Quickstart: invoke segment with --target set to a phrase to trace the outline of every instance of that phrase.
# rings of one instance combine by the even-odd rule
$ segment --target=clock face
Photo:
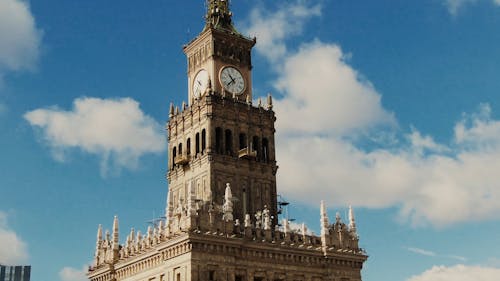
[[[245,81],[240,71],[233,67],[228,66],[230,67],[227,67],[223,68],[220,74],[220,81],[225,90],[235,94],[242,94],[245,88]]]
[[[208,86],[209,76],[208,71],[201,69],[196,75],[193,82],[192,88],[193,96],[196,98],[200,97],[205,91],[206,90]]]

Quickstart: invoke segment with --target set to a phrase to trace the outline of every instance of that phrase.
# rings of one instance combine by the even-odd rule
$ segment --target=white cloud
[[[74,101],[73,111],[65,111],[57,108],[45,109],[37,109],[26,113],[24,117],[32,126],[40,128],[45,141],[52,149],[55,158],[60,161],[64,160],[68,149],[78,148],[87,153],[100,156],[102,172],[105,176],[111,163],[116,168],[126,167],[135,168],[141,156],[148,153],[159,153],[165,151],[165,141],[161,126],[152,118],[144,114],[139,107],[139,103],[130,98],[112,99],[86,98],[79,98]]]
[[[459,12],[462,9],[466,6],[470,4],[473,4],[478,2],[478,0],[444,0],[446,1],[445,3],[447,7],[449,12],[451,15],[456,16]],[[487,0],[490,1],[495,5],[500,7],[500,0]]]
[[[458,281],[497,281],[500,274],[500,269],[496,268],[476,266],[457,265],[452,267],[440,266],[435,266],[419,275],[410,277],[407,281],[447,281],[451,280]]]
[[[421,249],[420,248],[408,247],[407,250],[414,253],[426,256],[436,256],[436,253],[432,251]]]
[[[397,207],[402,220],[416,225],[430,223],[438,227],[471,220],[498,219],[500,212],[500,162],[500,121],[491,118],[491,109],[486,105],[482,105],[478,113],[464,116],[456,125],[454,137],[447,144],[437,143],[432,136],[425,135],[413,128],[407,133],[397,127],[397,121],[393,114],[384,108],[381,102],[381,95],[369,81],[349,64],[350,55],[346,55],[338,45],[315,40],[294,51],[283,48],[280,55],[266,56],[274,66],[278,77],[275,84],[282,97],[274,100],[277,117],[277,155],[280,168],[278,175],[280,190],[288,197],[300,202],[315,205],[323,199],[332,204],[377,208]],[[248,30],[263,29],[262,22],[280,21],[263,36],[269,47],[285,45],[290,36],[300,35],[304,21],[300,21],[300,28],[293,32],[285,32],[293,18],[272,17],[287,12],[287,6],[274,14],[261,15]],[[359,144],[382,140],[386,143],[365,146]]]
[[[38,59],[40,51],[41,31],[36,28],[35,19],[31,13],[27,2],[19,0],[0,0],[0,78],[8,71],[12,71],[29,70],[33,69]]]
[[[28,258],[27,245],[14,231],[9,228],[7,220],[7,214],[1,211],[0,212],[0,264],[22,264],[27,262]]]
[[[302,32],[305,21],[312,17],[321,15],[321,4],[309,5],[305,1],[298,1],[281,5],[280,9],[272,13],[267,10],[261,9],[255,9],[250,13],[250,17],[244,29],[244,33],[258,38],[256,48],[257,52],[263,55],[271,61],[275,61],[283,57],[287,52],[287,48],[284,42],[288,37],[299,34]]]
[[[77,269],[72,267],[65,267],[59,271],[59,276],[61,281],[88,281],[88,280],[87,276],[86,278],[87,266],[85,266],[81,269]]]
[[[353,130],[357,130],[382,124],[395,125],[394,116],[382,108],[380,96],[369,81],[363,79],[361,75],[347,64],[346,58],[339,46],[316,41],[309,44],[303,45],[297,53],[288,56],[284,61],[283,66],[277,86],[279,90],[286,93],[286,98],[276,101],[276,110],[278,118],[293,113],[295,118],[281,118],[278,123],[281,134],[287,134],[306,133],[324,135],[334,134],[339,135]]]
[[[442,257],[457,260],[464,262],[467,260],[465,257],[454,255],[445,255],[439,254],[433,251],[428,250],[414,247],[409,247],[405,250],[421,255],[429,257]]]

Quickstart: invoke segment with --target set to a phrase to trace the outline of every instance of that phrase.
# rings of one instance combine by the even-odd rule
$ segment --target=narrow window
[[[228,155],[232,155],[232,134],[231,130],[227,129],[225,132],[225,138],[226,152]]]
[[[204,154],[206,147],[206,131],[204,128],[202,131],[201,150],[202,154]]]
[[[239,148],[240,150],[245,148],[247,147],[247,143],[246,136],[244,133],[240,133],[239,136]]]
[[[172,168],[174,167],[177,154],[177,148],[175,147],[173,148],[172,157]]]
[[[196,144],[196,154],[197,156],[200,152],[200,137],[199,133],[196,133],[195,142],[196,142],[195,146]]]
[[[259,138],[256,136],[253,137],[252,146],[252,151],[255,151],[257,154],[257,159],[258,159],[260,155],[259,146]]]
[[[216,141],[215,146],[217,154],[218,153],[222,153],[223,148],[222,145],[222,129],[219,127],[217,127],[216,130]]]
[[[215,281],[215,272],[214,270],[210,270],[209,273],[209,281]]]
[[[268,162],[269,158],[269,143],[267,139],[265,137],[262,141],[262,154],[263,160],[264,162]]]
[[[181,158],[183,154],[182,148],[182,144],[181,142],[178,146],[178,153]]]
[[[187,140],[186,149],[187,155],[190,155],[191,153],[191,141],[189,137]]]

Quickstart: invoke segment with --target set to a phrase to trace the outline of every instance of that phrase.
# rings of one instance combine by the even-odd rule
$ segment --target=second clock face
[[[196,75],[194,79],[193,85],[193,89],[192,89],[194,97],[197,98],[201,96],[205,91],[208,86],[209,76],[208,71],[201,69]]]
[[[225,90],[235,94],[242,94],[245,89],[245,81],[240,71],[233,67],[230,66],[228,67],[223,68],[220,74],[220,81]]]

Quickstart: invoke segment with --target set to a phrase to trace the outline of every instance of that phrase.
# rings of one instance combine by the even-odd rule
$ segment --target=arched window
[[[225,131],[225,152],[230,155],[232,155],[233,151],[232,146],[232,134],[231,130],[227,129]]]
[[[206,147],[206,131],[204,128],[202,131],[201,150],[202,154],[204,154]]]
[[[256,136],[254,136],[252,140],[252,151],[255,151],[257,154],[257,159],[258,159],[260,155],[259,146],[259,138]]]
[[[186,149],[187,155],[190,155],[191,153],[191,141],[189,137],[187,140]]]
[[[172,170],[174,166],[175,165],[175,161],[177,154],[177,148],[175,147],[173,148],[172,157]]]
[[[240,150],[245,148],[247,147],[247,143],[246,136],[244,133],[240,133],[239,136],[239,148]]]
[[[217,127],[215,131],[216,138],[215,141],[215,149],[217,153],[221,153],[223,152],[222,141],[222,129],[219,127]]]
[[[197,156],[200,152],[200,137],[199,133],[196,133],[195,140],[196,150],[196,154]]]
[[[267,138],[264,138],[262,141],[262,157],[264,162],[268,162],[269,158],[269,143]]]
[[[182,158],[183,153],[182,148],[182,144],[181,142],[178,146],[178,152],[179,156],[181,156]]]

